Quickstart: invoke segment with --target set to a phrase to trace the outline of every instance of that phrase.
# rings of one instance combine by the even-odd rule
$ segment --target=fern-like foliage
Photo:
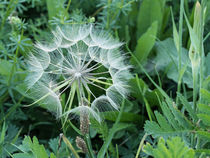
[[[176,105],[171,101],[173,100],[168,99],[160,104],[163,114],[159,113],[160,112],[155,111],[155,115],[157,122],[153,121],[146,121],[146,123],[144,127],[146,132],[147,133],[151,135],[155,138],[157,138],[162,137],[166,139],[172,136],[180,136],[185,142],[185,143],[190,145],[190,147],[194,148],[196,153],[201,153],[210,154],[209,146],[210,142],[210,131],[209,133],[210,125],[210,115],[209,96],[209,92],[201,89],[201,93],[206,93],[202,95],[203,97],[202,102],[198,104],[198,110],[196,111],[192,108],[192,104],[190,102],[189,103],[185,97],[178,93],[178,97],[180,101],[183,106],[181,110],[178,109]]]
[[[182,141],[180,137],[174,137],[170,139],[168,139],[165,143],[165,140],[161,137],[159,140],[156,148],[154,148],[148,143],[143,147],[143,151],[149,155],[155,158],[194,158],[195,156],[195,151],[192,149],[186,146],[184,142]]]
[[[205,89],[201,89],[201,94],[203,97],[203,103],[198,104],[198,108],[199,112],[197,115],[198,115],[198,117],[206,127],[206,128],[210,129],[210,93],[209,91]]]
[[[187,132],[192,132],[195,128],[195,127],[192,122],[192,120],[188,119],[176,106],[173,102],[172,104],[171,101],[165,101],[167,102],[163,102],[160,104],[163,112],[163,115],[156,111],[155,110],[155,114],[157,121],[158,122],[152,121],[146,121],[145,127],[144,127],[146,132],[156,138],[157,137],[161,136],[167,138],[165,137],[171,136],[175,136],[187,133],[190,134]],[[185,108],[188,110],[194,115],[195,115],[189,104],[189,109]]]
[[[50,157],[48,155],[43,145],[40,145],[37,138],[35,137],[33,137],[33,142],[30,137],[26,136],[23,141],[22,144],[23,145],[18,146],[18,149],[23,153],[17,153],[13,154],[13,158],[55,158],[57,157],[52,153],[51,152]]]

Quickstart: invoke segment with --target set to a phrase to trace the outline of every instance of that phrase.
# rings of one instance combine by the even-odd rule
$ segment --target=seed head
[[[80,106],[79,106],[67,111],[67,113],[79,113],[83,110],[87,111],[98,120],[100,120],[96,113],[96,103],[106,102],[106,105],[111,105],[114,109],[118,109],[123,97],[126,97],[129,88],[127,83],[131,76],[129,72],[130,66],[125,63],[126,58],[120,49],[122,43],[112,37],[108,32],[99,30],[92,25],[87,24],[85,25],[66,25],[57,27],[55,31],[52,31],[52,36],[49,42],[37,42],[33,51],[28,58],[29,74],[26,78],[28,88],[32,94],[39,93],[39,94],[32,97],[34,99],[43,103],[45,108],[56,113],[58,117],[62,115],[63,110],[60,101],[60,95],[68,89],[71,89],[73,85],[77,85],[79,91],[77,95],[80,97],[79,102]],[[88,98],[87,94],[91,95],[91,106],[81,106],[82,98]],[[104,91],[104,95],[98,98],[91,88],[92,86]],[[68,106],[69,97],[65,106]],[[48,99],[52,100],[52,102],[45,101]]]

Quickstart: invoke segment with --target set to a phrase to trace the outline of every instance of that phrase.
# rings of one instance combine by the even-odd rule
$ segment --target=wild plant
[[[52,36],[49,41],[37,42],[34,49],[27,58],[29,74],[26,78],[25,81],[28,87],[28,94],[34,101],[30,106],[37,103],[55,114],[57,118],[61,118],[64,127],[69,115],[80,115],[80,129],[83,136],[89,133],[89,116],[94,118],[100,122],[101,118],[99,114],[100,110],[114,109],[118,110],[123,98],[127,96],[128,92],[128,85],[127,83],[131,76],[129,72],[130,66],[126,64],[126,57],[119,48],[124,44],[111,37],[111,35],[107,32],[96,29],[93,25],[89,24],[81,25],[76,24],[74,25],[70,25],[58,26],[55,31],[52,31]],[[64,106],[61,103],[62,94],[70,90]],[[104,95],[100,96],[93,91],[93,87],[104,92]],[[75,97],[77,97],[77,105],[74,106]],[[77,142],[81,142],[81,138],[77,138]]]
[[[195,6],[193,27],[191,26],[184,10],[184,1],[181,0],[180,7],[180,12],[179,31],[177,31],[173,17],[172,16],[173,28],[173,46],[170,50],[165,47],[161,50],[167,52],[172,59],[178,61],[177,67],[178,77],[174,79],[177,83],[176,102],[154,81],[134,55],[132,55],[141,69],[153,84],[159,91],[164,98],[160,98],[158,94],[159,104],[163,114],[156,111],[150,121],[146,121],[144,128],[146,133],[141,142],[136,156],[137,158],[142,147],[143,151],[149,155],[155,157],[160,157],[165,154],[168,157],[204,157],[209,154],[209,114],[210,110],[209,105],[209,99],[210,93],[208,92],[209,86],[209,73],[205,71],[208,66],[208,56],[205,56],[203,43],[204,43],[203,37],[205,22],[205,9],[206,11],[205,0],[200,4],[198,1]],[[183,38],[182,36],[183,22],[184,16],[186,21],[190,37],[190,46],[188,51],[182,48],[182,42]],[[184,82],[193,89],[192,96],[192,102],[186,98],[188,98],[185,92],[185,87],[183,86],[183,94],[181,94],[182,86],[181,88],[182,82]],[[152,137],[159,140],[156,148],[153,148],[148,142],[145,146],[143,143],[148,135],[152,135]],[[191,72],[190,77],[193,81],[187,84],[185,76],[188,65],[188,61],[191,61]],[[179,148],[179,146],[183,146],[183,148],[173,152],[171,148]],[[179,57],[173,57],[174,53],[172,52],[175,50]],[[163,138],[167,141],[167,147],[165,145]],[[166,47],[170,45],[166,39]],[[191,148],[184,147],[184,143]],[[181,136],[183,142],[179,141]],[[189,58],[185,54],[187,51]],[[167,148],[168,146],[170,151],[169,153]],[[162,43],[159,43],[161,48]],[[157,123],[153,120],[157,120]],[[174,142],[172,146],[172,141]],[[164,152],[159,152],[164,150]],[[152,113],[147,115],[154,114]],[[180,137],[173,137],[178,136]]]

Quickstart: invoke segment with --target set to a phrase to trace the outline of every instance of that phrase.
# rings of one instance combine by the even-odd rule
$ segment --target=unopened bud
[[[78,148],[82,150],[83,153],[87,153],[88,151],[87,146],[85,142],[82,138],[77,136],[76,139],[76,144]]]

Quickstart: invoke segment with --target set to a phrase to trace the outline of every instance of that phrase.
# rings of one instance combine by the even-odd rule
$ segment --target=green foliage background
[[[24,80],[27,75],[27,67],[25,60],[37,40],[43,40],[49,37],[50,31],[58,25],[94,23],[97,28],[107,30],[116,38],[125,43],[122,50],[129,53],[128,61],[133,67],[132,71],[133,76],[129,84],[131,94],[124,100],[119,111],[103,112],[104,120],[101,124],[91,119],[89,135],[94,156],[99,158],[108,157],[119,158],[147,157],[164,158],[206,157],[210,155],[210,47],[209,43],[210,15],[210,1],[203,0],[200,7],[195,0],[79,0],[0,0],[0,130],[0,156],[4,158],[8,157],[21,158],[46,158],[91,157],[91,155],[82,153],[75,143],[76,136],[80,134],[78,121],[72,120],[65,130],[65,136],[60,134],[64,132],[61,123],[49,112],[38,104],[30,107],[24,106],[33,103],[32,98],[28,97],[24,90]],[[197,57],[194,56],[193,52],[199,53],[199,67],[197,72],[196,61]],[[195,16],[196,8],[201,8],[201,19]],[[64,105],[67,94],[63,93],[61,97]],[[96,89],[95,92],[102,93]]]

